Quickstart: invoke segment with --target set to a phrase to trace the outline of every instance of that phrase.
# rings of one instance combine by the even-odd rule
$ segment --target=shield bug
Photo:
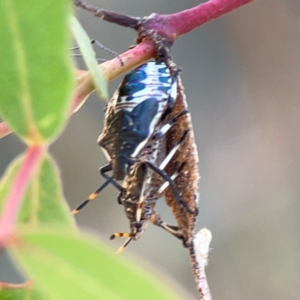
[[[182,115],[188,112],[186,111],[174,118],[172,122],[167,123],[163,126],[156,126],[162,123],[174,105],[177,89],[176,73],[172,78],[168,69],[164,62],[149,62],[140,66],[125,76],[123,81],[108,104],[105,111],[104,129],[98,139],[98,143],[103,150],[109,160],[109,164],[100,168],[100,173],[107,181],[87,199],[74,210],[73,215],[81,209],[90,201],[94,199],[109,183],[113,184],[120,192],[123,188],[115,180],[124,180],[128,166],[134,163],[149,140],[156,140],[166,133],[172,125]],[[110,171],[114,172],[111,178],[106,173]]]
[[[140,66],[125,76],[123,81],[108,104],[105,112],[104,129],[98,139],[98,144],[103,150],[109,160],[109,164],[100,169],[101,175],[108,179],[107,172],[112,171],[113,173],[112,177],[116,180],[124,180],[128,166],[133,163],[147,143],[152,135],[157,124],[166,116],[166,112],[170,110],[174,105],[177,88],[176,75],[171,77],[169,70],[163,62],[149,62]]]

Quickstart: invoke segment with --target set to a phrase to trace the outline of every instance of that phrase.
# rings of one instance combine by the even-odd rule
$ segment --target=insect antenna
[[[124,66],[124,63],[121,58],[120,58],[118,53],[104,46],[102,43],[95,39],[93,39],[89,42],[92,44],[94,44],[98,46],[99,48],[108,53],[111,54],[119,59],[121,66]],[[71,48],[72,51],[79,50],[80,50],[80,47],[78,46]],[[98,62],[108,61],[105,59],[100,59],[96,58]],[[81,54],[73,54],[73,56],[83,57],[82,56]]]
[[[97,40],[96,39],[92,39],[91,42],[91,44],[95,44],[96,45],[104,51],[117,57],[120,55],[116,52],[106,47],[101,43]]]
[[[120,55],[116,52],[106,47],[101,43],[97,40],[96,39],[92,39],[90,42],[91,44],[95,44],[96,45],[100,48],[106,52],[115,56],[116,56]],[[80,47],[78,46],[74,46],[76,47],[71,48],[72,51],[79,50],[80,50]]]
[[[74,53],[70,55],[74,57],[78,57],[82,58],[83,56],[83,55],[78,53]],[[107,61],[107,59],[96,58],[97,62],[103,62]]]
[[[114,180],[112,177],[109,177],[104,184],[103,184],[94,192],[84,201],[72,211],[72,212],[73,215],[77,214],[80,210],[86,206],[90,201],[94,200],[103,189]]]

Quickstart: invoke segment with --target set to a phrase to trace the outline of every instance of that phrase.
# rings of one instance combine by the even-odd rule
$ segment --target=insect
[[[163,171],[157,165],[162,159],[165,152],[165,141],[163,137],[173,124],[177,122],[180,118],[189,112],[185,109],[172,119],[166,123],[161,125],[156,126],[160,129],[157,129],[151,139],[142,151],[141,155],[135,161],[132,165],[137,164],[141,162],[150,169],[163,179],[169,183],[174,194],[176,201],[185,207],[189,213],[192,213],[188,206],[183,202],[180,196],[177,192],[176,188],[171,179],[169,175]],[[124,188],[115,181],[113,177],[108,177],[105,183],[101,186],[76,208],[71,212],[74,214],[78,213],[78,212],[98,195],[110,182],[119,189],[121,195],[124,190]],[[121,197],[120,195],[118,199],[119,204],[122,204]],[[171,152],[174,156],[174,148]],[[127,181],[130,182],[130,180]]]
[[[150,222],[164,229],[184,242],[183,237],[177,226],[172,226],[163,222],[159,214],[155,210],[155,205],[157,201],[163,194],[165,190],[169,185],[176,189],[172,181],[178,176],[185,164],[184,162],[173,175],[169,177],[163,170],[170,161],[190,131],[186,130],[181,138],[167,155],[165,155],[165,137],[162,138],[144,148],[142,155],[143,159],[135,162],[130,168],[128,173],[123,182],[123,188],[119,196],[121,204],[124,205],[126,215],[130,223],[131,232],[123,233],[116,233],[111,236],[111,240],[118,237],[128,237],[127,241],[119,248],[118,252],[123,251],[125,247],[129,244],[131,240],[137,240],[143,234]],[[154,171],[151,167],[152,164],[158,166],[160,173],[164,173],[164,175],[158,173],[156,169]],[[147,154],[151,153],[150,158]],[[174,193],[178,192],[175,189]]]
[[[172,125],[168,131],[160,141],[160,153],[169,153],[168,155],[159,166],[160,169],[165,169],[168,174],[172,174],[171,179],[185,204],[192,210],[192,213],[188,213],[184,206],[176,199],[169,180],[165,182],[160,186],[155,180],[156,174],[152,174],[152,181],[149,181],[148,171],[144,164],[135,164],[136,168],[131,167],[131,171],[125,179],[124,191],[121,193],[122,201],[125,207],[125,211],[130,222],[131,233],[116,233],[110,238],[123,237],[127,237],[128,239],[119,250],[120,253],[132,240],[138,239],[145,230],[150,222],[161,227],[170,233],[183,241],[184,246],[188,248],[194,265],[193,259],[195,251],[193,240],[194,238],[194,230],[198,213],[198,197],[197,192],[199,176],[198,167],[198,156],[190,117],[187,113],[182,118],[178,118]],[[172,226],[164,223],[159,215],[155,210],[155,204],[157,200],[163,193],[166,201],[171,208],[173,214],[177,222],[177,226]],[[187,111],[187,105],[180,78],[178,76],[178,96],[174,107],[169,114],[169,118],[175,117],[181,111]],[[184,131],[183,137],[176,144],[176,141]],[[190,129],[189,133],[184,132],[186,128]]]
[[[121,192],[122,186],[115,180],[123,180],[126,174],[128,167],[134,163],[151,137],[154,140],[161,138],[172,126],[172,122],[162,127],[156,126],[159,123],[163,124],[164,121],[174,105],[177,89],[176,74],[171,78],[169,70],[163,62],[149,62],[142,65],[126,75],[119,88],[107,105],[105,112],[104,129],[98,139],[98,144],[100,145],[110,162],[106,165],[100,168],[100,173],[107,181],[101,186],[72,212],[75,214],[84,207],[87,203],[95,198],[107,185],[111,183]],[[188,112],[184,111],[173,120],[173,124],[182,115]],[[110,171],[114,171],[112,177],[105,174]]]
[[[171,77],[169,70],[163,62],[148,62],[138,67],[130,73],[126,75],[121,85],[108,104],[105,112],[104,129],[98,139],[98,143],[104,152],[109,162],[109,164],[100,168],[100,172],[103,177],[108,180],[107,172],[112,171],[113,173],[112,177],[116,180],[123,180],[126,174],[128,168],[138,156],[152,135],[157,124],[165,118],[174,105],[177,87],[176,76]]]

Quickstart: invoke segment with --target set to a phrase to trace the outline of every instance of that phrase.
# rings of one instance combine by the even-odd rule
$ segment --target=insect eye
[[[142,227],[142,223],[140,222],[136,222],[135,225],[136,228],[139,229]]]

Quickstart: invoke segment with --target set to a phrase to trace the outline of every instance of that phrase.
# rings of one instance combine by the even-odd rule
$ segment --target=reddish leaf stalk
[[[37,166],[44,151],[44,146],[32,146],[26,152],[21,166],[17,175],[16,176],[9,194],[8,193],[7,199],[2,212],[2,217],[0,221],[0,246],[2,246],[10,240],[14,231],[14,228],[20,207],[24,198],[24,194],[32,176],[34,171]]]
[[[138,30],[140,34],[138,40],[140,41],[150,33],[153,35],[157,34],[163,36],[168,40],[170,45],[180,36],[187,33],[200,26],[232,11],[254,0],[211,0],[192,8],[173,14],[165,15],[153,14],[144,20]],[[129,69],[137,66],[155,55],[155,46],[149,41],[145,41],[148,45],[139,44],[136,48],[132,49],[119,56],[125,63],[124,67],[120,66],[119,61],[119,57],[98,66],[108,81],[115,78]],[[71,107],[71,113],[78,110],[85,100],[95,89],[91,76],[87,73],[83,73],[75,92],[73,99],[73,103]],[[0,139],[11,132],[4,122],[0,126]],[[80,6],[78,3],[82,3],[83,8],[86,6],[96,8],[83,2],[74,0],[74,4]],[[116,23],[120,18],[118,16],[123,16],[116,13],[111,13],[117,17],[115,21],[109,19],[108,21]],[[104,10],[99,9],[97,11],[101,17]],[[138,18],[132,17],[132,20],[136,22]],[[130,16],[124,16],[128,22]],[[141,49],[146,46],[146,50]],[[141,46],[140,52],[138,47]],[[93,14],[96,12],[92,10]]]
[[[99,66],[99,68],[104,76],[108,81],[115,78],[129,69],[137,66],[150,58],[155,56],[156,52],[156,43],[164,40],[164,44],[169,46],[181,35],[185,34],[198,27],[231,11],[243,5],[253,1],[254,0],[211,0],[187,10],[173,14],[167,15],[152,14],[149,17],[141,18],[137,27],[138,35],[137,41],[142,42],[134,48],[119,56],[124,62],[124,66],[120,66],[119,62],[116,58],[110,62],[105,63]],[[128,21],[130,17],[125,15],[109,12],[102,9],[98,9],[81,1],[74,1],[76,5],[85,9],[106,20],[103,16],[108,12],[110,17],[108,21],[124,26],[135,27],[127,25],[132,23]],[[86,77],[77,88],[75,93],[72,110],[74,110],[82,104],[86,98],[94,89],[93,81],[91,77],[88,73]],[[147,52],[139,51],[139,47],[143,48],[143,43],[150,40],[153,42],[147,50]],[[127,22],[120,22],[122,16]],[[132,16],[132,20],[136,22],[137,18]]]
[[[104,78],[108,81],[112,80],[116,78],[123,73],[135,67],[154,56],[155,52],[155,48],[154,43],[148,40],[142,41],[142,43],[111,60],[103,63],[98,66],[98,68]],[[78,72],[80,79],[78,80],[78,84],[75,90],[71,107],[71,114],[79,109],[86,99],[95,89],[93,81],[91,76],[89,72],[83,73]],[[121,67],[120,63],[120,58],[124,64]]]
[[[254,0],[211,0],[201,4],[192,8],[170,15],[161,15],[165,20],[166,25],[173,33],[173,37],[175,34],[175,39],[181,35],[185,34],[196,28],[200,26],[224,15],[236,9],[245,4],[252,2]],[[163,25],[160,22],[159,26]]]
[[[2,289],[12,290],[19,289],[27,289],[32,287],[33,286],[33,282],[30,280],[28,280],[23,283],[17,284],[5,282],[0,282],[0,292],[1,290]]]
[[[0,125],[0,138],[4,137],[12,132],[12,131],[9,127],[5,122],[1,122]]]

